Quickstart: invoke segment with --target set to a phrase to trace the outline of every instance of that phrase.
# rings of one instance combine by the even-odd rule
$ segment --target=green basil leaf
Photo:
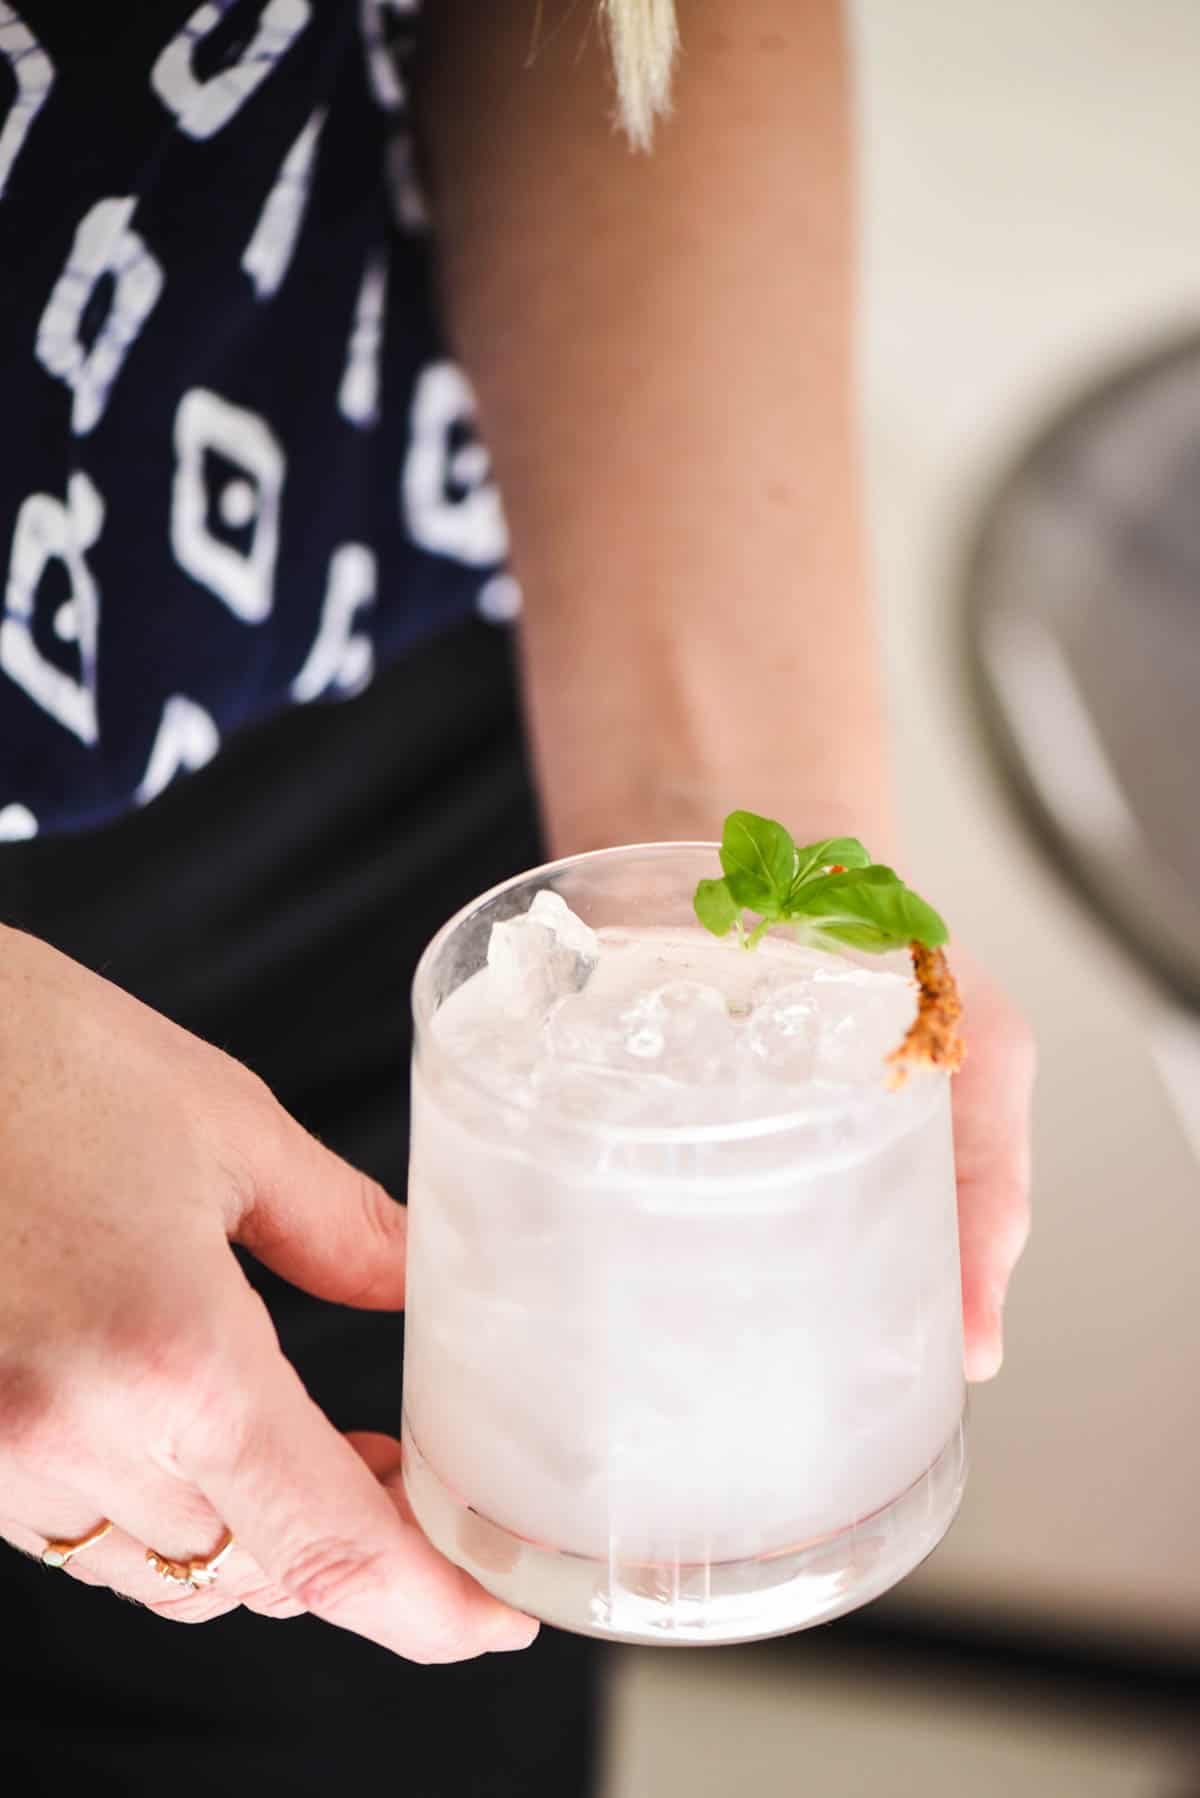
[[[888,867],[872,864],[864,845],[854,837],[826,838],[798,849],[789,833],[777,822],[743,810],[728,815],[719,854],[725,878],[699,881],[693,904],[700,922],[716,936],[726,936],[735,926],[746,947],[755,947],[770,923],[792,920],[832,946],[845,945],[880,953],[918,942],[935,948],[949,939],[944,920]],[[743,908],[764,920],[747,934],[742,918]],[[823,870],[836,865],[844,871],[827,875]]]
[[[871,866],[871,857],[859,839],[845,837],[828,838],[796,850],[796,871],[791,884],[792,891],[830,866],[839,864],[849,870]]]
[[[737,919],[740,909],[724,879],[704,879],[698,883],[694,899],[694,908],[699,920],[710,932],[719,937],[727,935]]]
[[[949,932],[943,920],[924,900],[907,888],[893,870],[881,864],[811,880],[789,896],[788,913],[838,942],[879,953],[903,947],[915,941],[932,948],[947,942]]]
[[[745,811],[734,811],[726,817],[719,857],[729,891],[736,904],[769,918],[779,918],[787,901],[795,869],[796,853],[792,837],[781,824]]]

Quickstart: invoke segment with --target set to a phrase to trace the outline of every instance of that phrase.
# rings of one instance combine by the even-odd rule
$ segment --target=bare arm
[[[590,4],[545,0],[537,58],[526,67],[538,0],[440,0],[425,90],[427,130],[450,323],[476,385],[512,528],[516,569],[527,598],[521,641],[536,769],[551,842],[559,853],[624,840],[718,836],[723,812],[738,805],[781,818],[798,834],[853,833],[887,854],[892,828],[884,721],[867,583],[854,405],[852,160],[847,65],[838,0],[679,0],[683,47],[674,118],[660,130],[652,157],[633,156],[613,129],[606,64]],[[970,1059],[954,1093],[968,1373],[985,1378],[1000,1365],[1002,1297],[1026,1236],[1031,1049],[1025,1030],[988,979],[958,954]]]
[[[737,805],[784,817],[799,832],[855,826],[869,839],[889,830],[881,708],[864,564],[852,379],[852,202],[846,61],[836,0],[681,0],[683,43],[674,117],[660,130],[652,156],[634,155],[614,128],[606,56],[590,7],[548,0],[533,65],[534,0],[484,6],[453,0],[441,6],[425,96],[435,204],[452,329],[476,386],[505,497],[526,604],[522,642],[538,782],[553,845],[563,851],[619,839],[718,835],[723,811]]]

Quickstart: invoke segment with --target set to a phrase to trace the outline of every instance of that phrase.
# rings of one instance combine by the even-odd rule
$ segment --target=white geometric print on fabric
[[[14,533],[3,617],[0,621],[0,667],[38,706],[89,746],[97,743],[96,660],[99,618],[99,593],[84,556],[98,540],[104,521],[104,501],[86,474],[78,470],[68,478],[66,505],[50,494],[34,493],[20,507]],[[34,628],[38,591],[48,565],[60,560],[70,581],[71,599],[55,611],[58,636],[77,645],[79,680],[45,656],[36,644]]]
[[[37,114],[49,95],[55,76],[53,64],[37,40],[12,7],[0,0],[0,53],[10,65],[16,89],[0,132],[0,197],[2,197],[19,153]]]
[[[10,803],[0,808],[0,842],[12,842],[30,840],[38,834],[38,824],[36,818],[29,808],[19,803]]]
[[[195,75],[193,64],[196,47],[220,25],[233,0],[204,0],[160,54],[151,73],[152,88],[188,136],[202,140],[210,138],[229,123],[307,26],[312,15],[309,0],[268,0],[253,38],[241,49],[237,60],[202,81]]]
[[[368,257],[355,308],[353,321],[347,344],[346,362],[338,393],[338,410],[349,422],[362,428],[373,426],[379,418],[379,370],[386,304],[387,280],[386,252],[378,249]]]
[[[415,20],[420,0],[360,0],[360,19],[369,84],[376,103],[397,121],[387,146],[386,171],[395,222],[406,233],[420,233],[429,227],[429,211],[417,172],[412,128],[407,118],[408,90],[401,69],[401,58],[413,51],[414,41],[411,34],[389,40],[385,26],[385,13]]]
[[[414,143],[411,131],[406,127],[397,131],[388,145],[386,156],[386,177],[392,204],[393,217],[399,229],[409,234],[423,233],[430,224],[429,207],[418,176]]]
[[[303,667],[291,684],[291,697],[304,704],[332,690],[348,698],[364,690],[374,674],[374,650],[370,637],[355,628],[358,612],[374,602],[376,591],[376,559],[372,551],[359,543],[342,544],[331,557],[319,628]]]
[[[211,760],[220,746],[219,732],[212,718],[204,708],[186,696],[174,695],[167,698],[144,776],[136,791],[135,799],[142,806],[158,796],[181,770],[195,771]]]
[[[386,111],[392,112],[402,110],[407,103],[407,90],[397,62],[397,51],[401,46],[388,43],[383,14],[390,12],[398,16],[414,18],[419,9],[419,0],[361,0],[360,19],[369,82],[376,102]]]
[[[481,587],[476,600],[477,610],[487,622],[499,625],[511,624],[520,614],[522,607],[522,591],[515,577],[506,571],[500,571],[487,579]]]
[[[165,282],[162,267],[129,224],[137,201],[130,196],[97,200],[80,221],[64,268],[51,293],[39,323],[35,354],[48,372],[64,381],[73,393],[71,427],[75,436],[89,433],[102,417],[109,393],[129,351],[158,300]],[[101,280],[108,275],[113,282],[108,312],[86,348],[79,338],[86,308]]]
[[[237,406],[206,389],[194,388],[185,393],[176,412],[174,435],[177,465],[173,484],[170,527],[172,549],[180,566],[214,593],[243,622],[260,623],[272,614],[281,498],[286,466],[283,450],[260,415]],[[236,472],[210,487],[206,461],[213,454],[234,465]],[[213,510],[226,531],[251,532],[246,547],[213,533]]]
[[[241,267],[252,280],[258,299],[268,298],[275,293],[283,281],[297,242],[311,185],[316,152],[327,108],[320,107],[315,110],[285,156],[241,260]]]
[[[475,434],[476,407],[472,388],[461,368],[449,361],[428,364],[417,379],[411,410],[411,439],[401,477],[402,513],[413,541],[421,548],[475,567],[505,560],[508,552],[508,533],[498,488],[491,478],[490,454]]]

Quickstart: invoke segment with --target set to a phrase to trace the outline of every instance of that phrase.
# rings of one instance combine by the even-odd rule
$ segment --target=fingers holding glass
[[[116,1519],[105,1514],[96,1500],[57,1487],[26,1495],[26,1503],[37,1512],[37,1523],[8,1515],[0,1516],[0,1535],[14,1547],[84,1585],[106,1587],[170,1619],[183,1622],[207,1621],[242,1606],[276,1617],[300,1615],[305,1607],[273,1585],[213,1513],[205,1519],[203,1501],[194,1493],[173,1521],[165,1512],[155,1526],[155,1541],[168,1545],[164,1549],[148,1543],[141,1531],[122,1527],[123,1508],[118,1498],[109,1503]],[[136,1503],[129,1508],[139,1514],[144,1507]]]

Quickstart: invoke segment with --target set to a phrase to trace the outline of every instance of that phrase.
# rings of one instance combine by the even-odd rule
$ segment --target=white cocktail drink
[[[961,1493],[963,1377],[954,1177],[946,1075],[919,1069],[898,1092],[885,1086],[885,1059],[913,1018],[916,993],[904,957],[839,956],[773,932],[750,952],[689,923],[684,899],[712,851],[676,846],[584,857],[515,883],[461,915],[432,945],[418,977],[405,1383],[406,1486],[420,1522],[437,1546],[507,1601],[566,1627],[642,1641],[731,1641],[803,1627],[874,1597],[922,1559],[948,1527]]]

